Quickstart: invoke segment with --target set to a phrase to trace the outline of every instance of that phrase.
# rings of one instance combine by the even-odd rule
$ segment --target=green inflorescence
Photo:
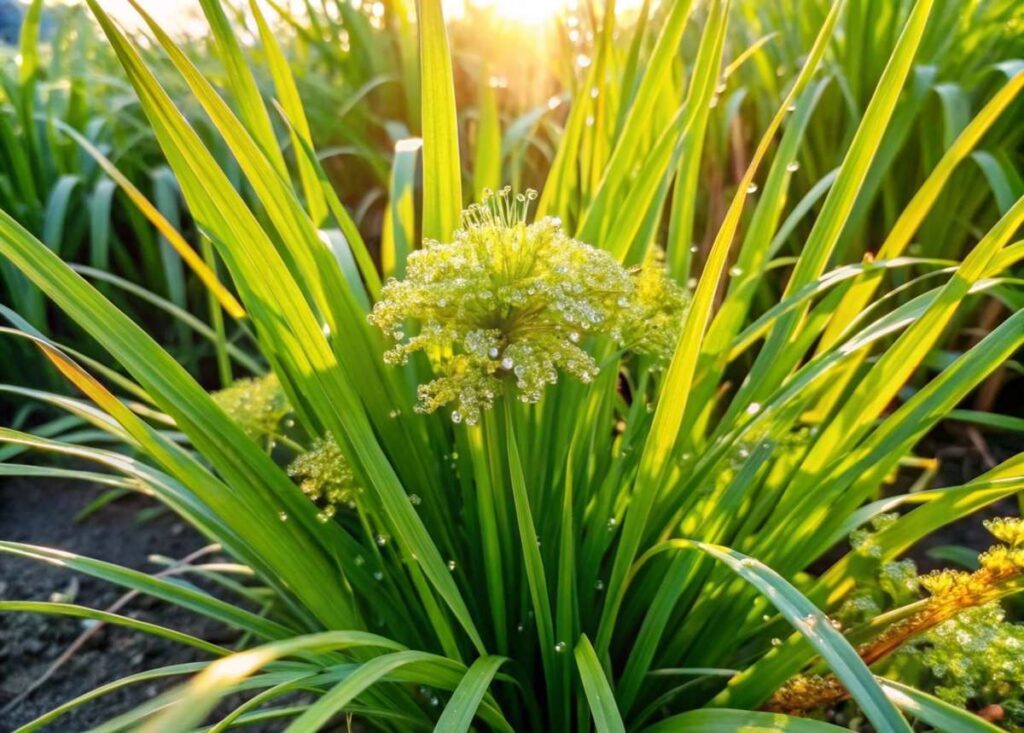
[[[353,501],[357,487],[353,473],[337,442],[330,436],[317,438],[310,450],[299,455],[288,467],[288,474],[297,481],[301,491],[319,507],[318,520],[325,522],[332,518],[341,504]]]
[[[931,678],[929,685],[940,698],[959,706],[981,706],[997,704],[1010,709],[1019,708],[1024,701],[1024,625],[1006,622],[1005,612],[996,602],[964,611],[916,639],[898,653],[894,660],[894,672],[913,678],[923,671]]]
[[[438,376],[420,387],[418,410],[428,413],[453,404],[452,420],[472,424],[513,384],[523,402],[536,403],[562,371],[585,383],[593,382],[599,371],[594,357],[580,345],[588,335],[601,335],[632,351],[664,359],[672,354],[686,301],[684,292],[654,259],[633,271],[627,270],[608,253],[568,237],[557,219],[547,217],[527,225],[528,206],[535,193],[512,196],[507,188],[464,211],[463,224],[450,243],[429,242],[408,258],[406,279],[388,281],[369,319],[395,342],[384,358],[391,364],[404,364],[415,351],[426,355]]]
[[[270,373],[264,376],[237,380],[230,386],[212,394],[213,399],[223,411],[236,421],[249,436],[256,440],[268,439],[279,433],[280,424],[291,412],[291,408],[276,375]]]

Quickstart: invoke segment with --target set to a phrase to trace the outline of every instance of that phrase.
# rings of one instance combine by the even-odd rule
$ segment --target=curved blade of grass
[[[322,227],[328,212],[327,206],[316,170],[301,152],[304,144],[312,147],[311,130],[289,64],[274,33],[266,22],[257,0],[249,0],[249,11],[256,25],[267,59],[267,65],[273,79],[278,99],[291,124],[289,128],[299,174],[309,213],[315,226]]]
[[[229,87],[239,107],[242,119],[249,131],[280,176],[287,177],[287,169],[276,138],[270,117],[261,95],[255,78],[243,54],[241,46],[233,30],[220,0],[199,0],[216,42],[214,47],[227,71]],[[143,14],[141,8],[133,3],[137,11]]]
[[[615,702],[615,696],[594,650],[587,636],[582,634],[575,648],[575,654],[577,666],[597,733],[625,733],[625,727]]]
[[[72,269],[86,277],[110,284],[143,300],[150,303],[213,343],[217,343],[218,335],[212,328],[183,308],[142,287],[106,271],[80,265],[73,265]],[[261,374],[265,368],[251,356],[229,341],[225,346],[226,353],[240,365],[253,374]]]
[[[164,580],[142,572],[61,550],[13,542],[0,541],[0,553],[27,558],[66,568],[166,601],[266,639],[284,638],[294,634],[294,630],[190,587]]]
[[[445,707],[434,729],[435,733],[468,733],[478,708],[498,669],[507,661],[504,657],[484,656],[476,660],[468,670]]]
[[[939,731],[949,731],[959,733],[996,733],[1002,729],[986,721],[965,709],[952,705],[933,696],[903,684],[882,678],[878,678],[879,683],[889,699],[907,714]]]
[[[112,613],[73,604],[48,602],[18,601],[0,601],[0,613],[9,612],[26,612],[89,619],[113,625],[121,626],[195,648],[218,657],[226,657],[231,654],[230,650],[190,635],[155,624]]]
[[[835,733],[846,729],[825,722],[773,713],[741,710],[717,709],[700,709],[671,717],[645,729],[642,733]]]
[[[399,651],[377,657],[362,665],[345,679],[322,696],[285,729],[285,733],[301,733],[318,730],[349,704],[354,698],[389,674],[403,667],[417,666],[432,667],[456,667],[460,666],[447,659],[425,652],[415,651]],[[429,674],[424,674],[424,681],[432,681]],[[163,730],[162,728],[153,728],[153,733]]]
[[[131,685],[181,675],[190,675],[203,670],[210,663],[206,662],[195,662],[167,666],[145,671],[118,679],[91,690],[48,711],[42,715],[15,729],[12,733],[31,733],[47,725],[58,718],[85,704],[109,694],[118,692]]]
[[[152,732],[188,730],[202,720],[228,690],[276,660],[305,653],[342,651],[348,649],[375,648],[403,651],[402,645],[378,635],[355,631],[331,631],[293,637],[227,656],[211,664],[182,687],[170,691],[160,698],[164,705],[173,702],[172,706],[153,718],[140,731]]]
[[[73,128],[58,120],[53,120],[56,127],[80,146],[125,193],[143,216],[151,223],[220,303],[232,318],[239,319],[245,316],[244,309],[234,296],[219,280],[216,275],[180,234],[145,196],[95,145]]]
[[[779,574],[762,563],[730,548],[687,540],[670,540],[652,548],[638,562],[638,566],[654,555],[669,550],[698,550],[720,561],[741,578],[756,588],[807,640],[821,656],[844,685],[869,720],[878,730],[910,732],[912,728],[888,699],[868,668],[851,645],[818,608]]]

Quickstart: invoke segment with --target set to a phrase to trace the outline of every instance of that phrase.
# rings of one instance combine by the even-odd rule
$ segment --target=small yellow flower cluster
[[[1018,517],[1003,517],[986,520],[984,523],[985,528],[997,539],[1001,542],[1013,548],[1024,546],[1024,518]]]
[[[319,507],[318,519],[325,523],[335,515],[340,504],[351,501],[357,489],[354,477],[349,465],[336,441],[330,435],[316,440],[310,450],[299,455],[288,467],[288,474],[297,481],[304,494]]]
[[[920,578],[921,585],[931,594],[930,605],[944,604],[964,608],[982,605],[1000,596],[1006,583],[1024,574],[1024,522],[1019,518],[1001,518],[985,522],[986,528],[998,539],[1006,543],[993,546],[978,557],[981,568],[973,572],[945,570],[931,573]]]
[[[1008,584],[1024,576],[1024,521],[1020,518],[1002,518],[988,521],[984,525],[1001,542],[979,556],[980,568],[973,572],[954,570],[940,570],[918,577],[917,582],[931,595],[918,611],[888,627],[874,639],[858,647],[858,653],[867,665],[873,665],[917,637],[955,618],[965,611],[985,606],[1005,595]],[[806,711],[844,699],[845,691],[837,696],[835,685],[816,682],[806,676],[798,676],[791,679],[772,696],[768,709],[791,712]],[[909,588],[909,580],[904,576],[901,582]]]
[[[427,242],[424,248],[409,255],[406,279],[386,283],[369,319],[395,342],[384,358],[390,364],[404,364],[415,351],[426,354],[438,377],[419,388],[419,411],[430,412],[454,403],[453,421],[473,424],[513,382],[522,402],[539,402],[545,388],[556,382],[560,370],[588,384],[598,375],[598,364],[580,344],[588,335],[602,335],[636,352],[670,356],[682,317],[686,296],[655,261],[631,273],[608,253],[568,237],[557,219],[547,217],[527,225],[528,206],[535,193],[513,196],[507,188],[468,209],[452,243]]]
[[[214,400],[222,410],[238,423],[247,434],[255,440],[271,438],[278,433],[281,422],[292,410],[275,374],[270,373],[261,377],[236,380],[231,386],[212,394]]]
[[[845,688],[834,675],[809,674],[794,676],[782,687],[774,693],[765,709],[772,712],[783,712],[808,711],[842,699],[848,694]]]

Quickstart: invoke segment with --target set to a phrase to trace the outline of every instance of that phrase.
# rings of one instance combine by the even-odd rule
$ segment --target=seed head
[[[280,423],[292,410],[275,374],[270,373],[261,377],[237,380],[229,387],[213,393],[212,397],[222,410],[235,420],[250,437],[257,440],[267,438],[277,434]]]
[[[334,438],[329,435],[315,440],[311,449],[295,458],[287,469],[289,476],[298,481],[300,489],[320,508],[320,520],[325,521],[336,513],[339,504],[352,500],[354,493],[357,489],[353,473],[340,448]]]
[[[387,283],[369,318],[395,343],[384,355],[387,363],[404,364],[412,353],[423,352],[428,358],[438,377],[419,388],[419,411],[431,412],[445,405],[453,405],[452,419],[473,424],[513,383],[522,402],[537,403],[546,387],[557,382],[559,370],[589,384],[598,375],[598,365],[584,347],[590,335],[605,336],[639,350],[663,351],[663,332],[682,293],[670,285],[663,272],[644,268],[632,275],[608,253],[568,237],[557,219],[547,217],[527,225],[528,206],[535,192],[512,196],[508,187],[464,211],[463,224],[450,243],[429,242],[408,257],[406,279]]]

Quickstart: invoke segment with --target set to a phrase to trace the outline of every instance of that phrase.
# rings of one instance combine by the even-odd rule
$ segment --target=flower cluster
[[[869,667],[911,643],[934,643],[939,638],[945,647],[950,638],[959,638],[960,655],[964,654],[970,640],[970,628],[961,619],[969,619],[981,609],[998,608],[992,604],[1007,593],[1007,589],[1024,575],[1024,518],[1003,518],[985,522],[986,528],[1001,542],[979,556],[980,568],[974,571],[943,570],[916,577],[912,563],[886,563],[880,585],[896,603],[906,603],[919,587],[928,592],[929,597],[914,613],[889,626],[875,638],[859,646],[857,652]],[[796,676],[774,694],[767,707],[772,710],[791,712],[806,711],[837,702],[847,696],[831,675],[824,680],[811,680],[805,676]],[[1007,643],[1019,657],[1022,635],[1017,629]],[[962,662],[956,673],[964,676],[974,663]],[[1003,670],[1013,674],[1024,674],[1024,664]],[[951,699],[970,690],[965,686],[958,694],[952,687],[946,694]],[[869,544],[870,535],[862,535],[860,545]],[[937,660],[947,650],[934,652]]]
[[[353,501],[354,494],[357,490],[353,473],[338,444],[330,435],[317,439],[310,450],[299,455],[287,468],[289,476],[298,481],[300,488],[306,496],[319,507],[318,519],[324,523],[335,515],[340,504]]]
[[[261,377],[237,380],[230,386],[212,394],[214,400],[224,412],[237,422],[248,435],[255,440],[268,439],[279,433],[279,426],[292,410],[275,374],[270,373]]]
[[[1011,701],[1020,702],[1024,692],[1024,625],[1007,622],[1002,608],[995,602],[966,611],[942,623],[899,652],[895,660],[895,673],[901,676],[919,676],[922,670],[929,674],[936,695],[948,702],[963,706],[972,701],[976,705],[996,704],[1005,705]]]
[[[438,377],[419,388],[419,411],[430,412],[452,403],[452,420],[474,423],[512,383],[525,403],[539,402],[544,389],[557,381],[559,370],[589,384],[598,374],[598,363],[581,345],[588,335],[602,335],[639,353],[670,355],[681,320],[686,295],[654,261],[632,273],[620,265],[610,254],[568,237],[557,219],[547,217],[527,225],[528,206],[535,193],[512,196],[507,188],[464,211],[463,224],[450,243],[429,242],[408,258],[406,279],[388,281],[369,319],[395,342],[384,358],[388,363],[403,364],[415,352],[425,353]]]

